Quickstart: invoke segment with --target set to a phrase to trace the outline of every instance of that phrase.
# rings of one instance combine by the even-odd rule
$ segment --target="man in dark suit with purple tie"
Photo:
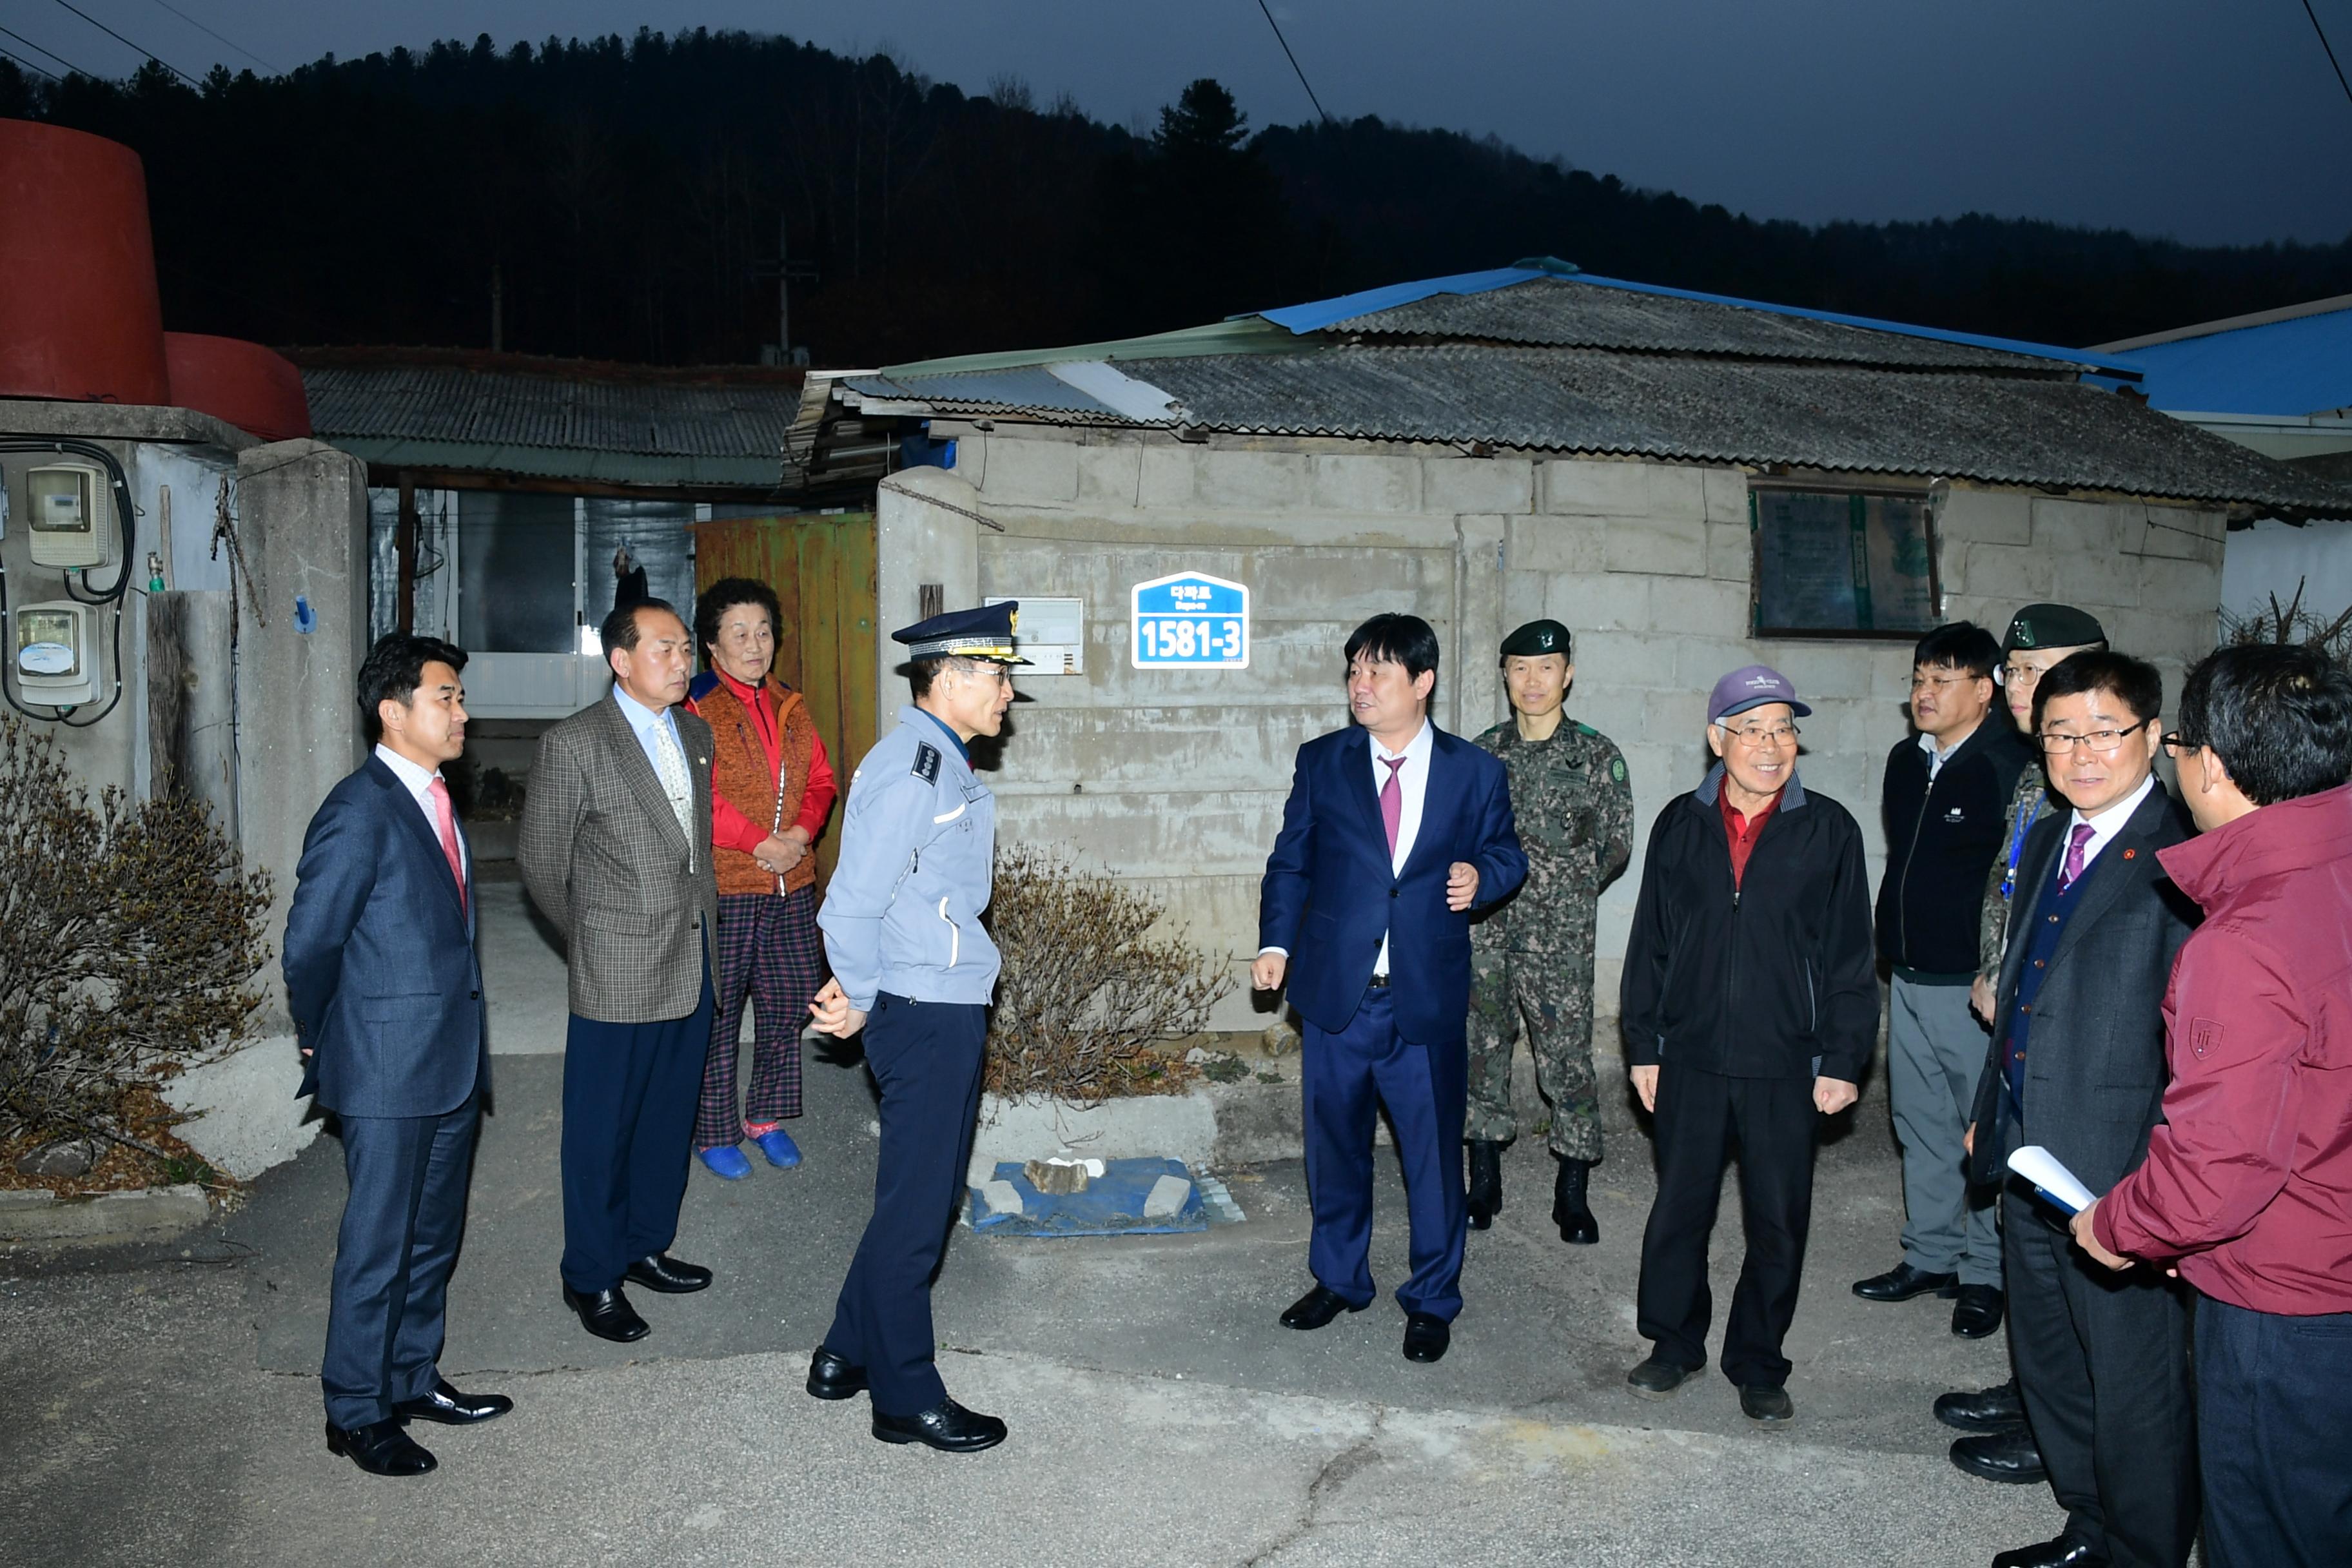
[[[467,717],[459,678],[467,655],[441,640],[391,633],[373,647],[357,678],[360,706],[382,736],[368,763],[336,786],[310,821],[298,870],[282,954],[288,1002],[307,1065],[299,1093],[338,1113],[349,1185],[334,1266],[323,1373],[328,1447],[373,1475],[422,1475],[437,1462],[404,1430],[411,1419],[464,1426],[510,1411],[507,1396],[462,1394],[439,1375],[447,1283],[458,1251],[488,1059],[470,860],[439,768],[462,754]]]
[[[1406,1179],[1412,1274],[1395,1293],[1407,1316],[1402,1354],[1420,1363],[1443,1357],[1458,1311],[1465,1225],[1461,1142],[1467,1100],[1466,1016],[1471,973],[1468,910],[1510,894],[1527,876],[1501,763],[1475,746],[1437,730],[1425,715],[1440,657],[1435,633],[1417,616],[1385,614],[1363,623],[1346,642],[1348,694],[1354,724],[1301,746],[1281,828],[1261,887],[1261,951],[1253,966],[1253,985],[1266,991],[1288,983],[1290,1001],[1305,1020],[1302,1093],[1313,1226],[1308,1261],[1317,1285],[1281,1315],[1285,1327],[1313,1331],[1371,1301],[1372,1135],[1380,1106],[1388,1108]]]

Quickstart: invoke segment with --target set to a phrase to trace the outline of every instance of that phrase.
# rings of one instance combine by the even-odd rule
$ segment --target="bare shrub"
[[[987,1047],[986,1088],[1003,1096],[1045,1093],[1086,1105],[1123,1095],[1167,1092],[1181,1088],[1192,1069],[1152,1045],[1201,1032],[1213,1005],[1234,984],[1213,967],[1210,955],[1178,936],[1149,934],[1164,912],[1160,905],[1113,879],[1077,869],[1066,857],[1034,846],[1013,845],[999,853],[988,920],[1004,962]]]
[[[177,790],[135,803],[110,787],[95,800],[69,776],[51,740],[11,716],[0,721],[0,1136],[93,1133],[166,1160],[172,1156],[134,1133],[138,1093],[183,1068],[215,1057],[243,1036],[260,997],[250,983],[267,956],[262,920],[270,898],[268,873],[245,870],[240,851],[220,832],[205,805]]]
[[[2302,605],[2306,581],[2301,578],[2290,602],[2282,607],[2274,594],[2269,595],[2269,608],[2242,616],[2224,610],[2221,618],[2224,643],[2228,646],[2300,643],[2315,649],[2338,665],[2352,671],[2352,608],[2347,608],[2331,620],[2324,620]]]

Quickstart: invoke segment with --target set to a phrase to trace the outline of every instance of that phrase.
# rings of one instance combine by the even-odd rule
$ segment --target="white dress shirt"
[[[375,746],[373,754],[392,771],[412,795],[424,814],[431,835],[436,846],[440,843],[439,815],[430,794],[431,783],[440,776],[437,770],[427,770],[380,742]],[[458,847],[461,870],[469,864],[469,854],[463,833],[455,833]],[[454,806],[453,803],[453,834],[455,827]]]
[[[666,729],[673,744],[677,745],[682,761],[685,753],[675,721],[674,712],[669,707],[656,711],[635,700],[615,682],[611,693],[636,737],[649,763],[653,765],[657,779],[662,775],[656,727]]]
[[[2152,772],[2128,797],[2105,808],[2095,817],[2086,817],[2077,809],[2070,815],[2068,839],[2074,826],[2087,823],[2094,830],[2084,847],[2083,865],[2085,872],[2108,841],[2122,830],[2140,804],[2157,785],[2157,775]],[[2066,849],[2063,841],[2059,854],[2063,864]]]
[[[1369,744],[1375,802],[1391,773],[1386,759],[1404,758],[1404,765],[1395,771],[1401,795],[1400,825],[1391,858],[1392,874],[1401,874],[1412,851],[1423,817],[1433,742],[1433,731],[1424,718],[1416,734],[1401,752],[1390,752],[1375,738]],[[1373,969],[1377,976],[1390,973],[1390,941],[1385,934]]]

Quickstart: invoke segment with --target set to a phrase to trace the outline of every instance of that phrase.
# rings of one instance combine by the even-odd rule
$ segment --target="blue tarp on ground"
[[[995,1168],[995,1178],[1010,1183],[1020,1194],[1024,1210],[1016,1215],[992,1210],[977,1188],[968,1191],[971,1226],[978,1233],[1012,1236],[1058,1237],[1095,1237],[1130,1234],[1167,1234],[1206,1230],[1211,1223],[1201,1186],[1181,1161],[1164,1157],[1142,1157],[1108,1161],[1103,1176],[1093,1178],[1084,1191],[1066,1194],[1040,1194],[1028,1181],[1020,1162],[1002,1162]],[[1143,1214],[1147,1195],[1162,1177],[1172,1175],[1192,1184],[1183,1206],[1175,1215],[1146,1218]]]

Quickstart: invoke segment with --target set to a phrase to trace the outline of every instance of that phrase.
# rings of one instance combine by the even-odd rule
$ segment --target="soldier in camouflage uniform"
[[[1518,893],[1473,925],[1473,980],[1468,1023],[1469,1105],[1465,1136],[1472,1175],[1466,1203],[1470,1226],[1486,1229],[1501,1204],[1501,1149],[1517,1132],[1510,1101],[1512,1046],[1524,1022],[1542,1092],[1553,1108],[1548,1145],[1559,1161],[1553,1216],[1565,1242],[1596,1242],[1597,1227],[1585,1197],[1587,1174],[1603,1152],[1591,1041],[1596,902],[1602,887],[1626,866],[1633,836],[1633,802],[1625,764],[1616,746],[1590,727],[1568,720],[1560,708],[1572,671],[1570,631],[1555,620],[1538,620],[1515,630],[1500,647],[1514,716],[1476,737],[1475,743],[1503,761],[1529,875]]]

